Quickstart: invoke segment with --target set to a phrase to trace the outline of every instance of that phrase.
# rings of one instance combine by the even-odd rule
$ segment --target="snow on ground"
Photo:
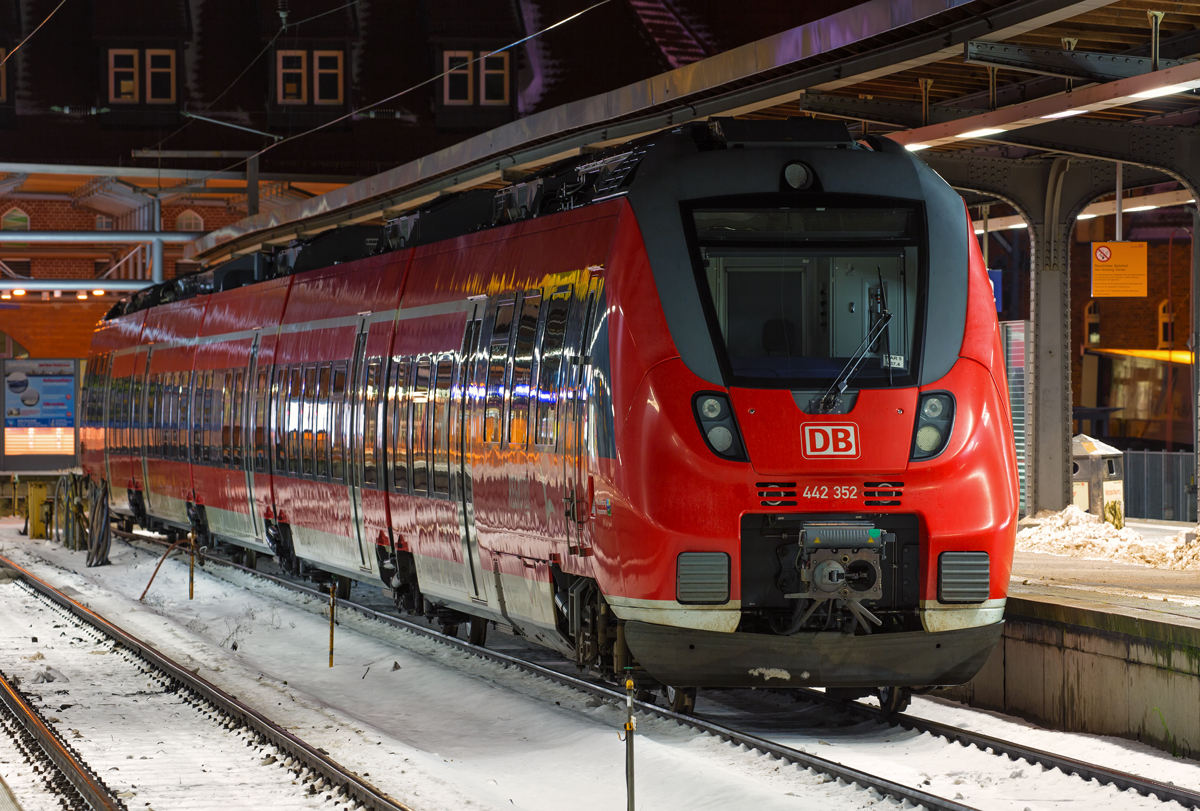
[[[1173,536],[1148,539],[1129,526],[1119,530],[1099,517],[1085,512],[1073,504],[1059,512],[1043,511],[1025,521],[1026,527],[1017,533],[1016,548],[1020,551],[1102,560],[1167,569],[1200,571],[1200,528],[1181,530]]]
[[[0,551],[106,617],[265,714],[414,809],[598,809],[624,806],[624,743],[617,737],[624,719],[623,708],[440,645],[419,636],[342,611],[336,632],[334,668],[328,668],[328,619],[321,616],[318,602],[243,574],[248,588],[196,570],[196,599],[189,602],[187,558],[174,558],[164,564],[144,604],[137,601],[156,564],[156,556],[114,540],[111,566],[85,570],[82,556],[54,543],[24,539],[16,534],[17,522],[0,521]],[[638,809],[853,809],[892,804],[858,788],[846,787],[665,720],[642,718],[636,739]]]

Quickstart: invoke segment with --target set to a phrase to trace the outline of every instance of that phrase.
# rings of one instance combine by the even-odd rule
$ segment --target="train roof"
[[[153,285],[117,303],[105,316],[106,321],[163,304],[206,295],[405,248],[414,247],[624,196],[634,183],[644,158],[655,149],[681,140],[695,150],[703,151],[761,146],[796,146],[870,150],[906,154],[902,147],[888,139],[869,135],[865,145],[853,139],[844,123],[801,118],[765,121],[714,118],[704,122],[694,122],[635,141],[593,151],[552,164],[527,177],[499,189],[476,189],[445,195],[383,225],[353,225],[331,230],[268,252],[256,252],[203,271]]]

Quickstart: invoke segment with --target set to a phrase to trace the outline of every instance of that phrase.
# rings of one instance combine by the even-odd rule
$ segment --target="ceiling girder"
[[[1017,45],[973,40],[965,43],[964,60],[967,64],[998,67],[1051,76],[1095,82],[1107,82],[1151,72],[1151,60],[1147,57],[1069,50],[1053,50]],[[1160,59],[1159,68],[1175,66],[1191,60]]]

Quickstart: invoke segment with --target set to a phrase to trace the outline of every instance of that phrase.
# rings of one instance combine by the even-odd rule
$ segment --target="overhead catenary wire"
[[[57,12],[66,2],[66,0],[60,0],[59,4],[45,17],[40,24],[16,46],[0,60],[0,68],[35,35]]]
[[[361,0],[349,0],[351,1],[335,8],[324,11],[304,19],[293,22],[284,22],[263,48],[249,61],[241,72],[211,101],[203,108],[206,112],[210,111],[258,62],[274,45],[277,39],[290,27],[297,27],[317,19],[358,4]],[[146,153],[160,149],[167,142],[189,127],[196,119],[188,118],[186,122],[174,131],[165,136],[152,146],[142,149]]]
[[[257,152],[199,180],[202,182],[223,172],[231,171],[256,159],[272,149],[299,139],[342,122],[364,112],[395,100],[405,95],[444,78],[452,72],[448,69],[396,93],[350,111],[340,116],[266,146]],[[492,56],[503,53],[575,20],[593,10],[607,4],[613,0],[600,0],[591,5],[529,35],[489,52],[481,54],[466,64],[473,66]]]

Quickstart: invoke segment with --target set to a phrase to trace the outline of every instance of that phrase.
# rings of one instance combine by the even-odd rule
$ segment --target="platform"
[[[1119,736],[1137,740],[1186,757],[1200,756],[1200,572],[1157,569],[1142,566],[1018,551],[1015,558],[1003,640],[978,676],[965,686],[944,691],[947,696],[977,707],[1003,711],[1055,729]],[[1172,535],[1183,526],[1163,523],[1159,531]]]

